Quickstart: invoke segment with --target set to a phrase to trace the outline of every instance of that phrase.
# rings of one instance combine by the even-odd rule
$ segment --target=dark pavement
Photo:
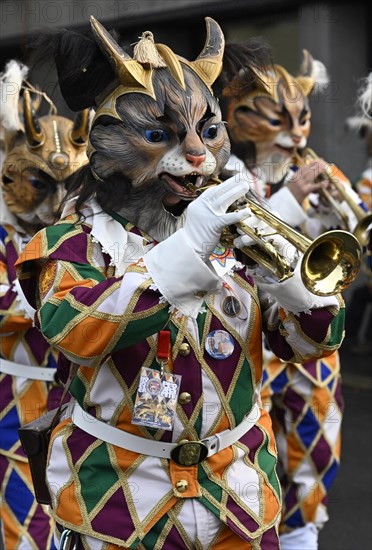
[[[343,394],[345,402],[345,411],[343,425],[343,438],[341,464],[339,472],[330,494],[330,502],[329,507],[330,519],[320,534],[320,541],[319,550],[372,550],[372,544],[372,370],[372,353],[361,356],[354,355],[342,346],[340,354],[343,380]]]

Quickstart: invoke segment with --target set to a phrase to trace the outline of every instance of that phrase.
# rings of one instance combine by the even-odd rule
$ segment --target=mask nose
[[[197,168],[204,162],[206,158],[206,154],[205,153],[199,154],[186,153],[186,159],[193,167]]]
[[[299,144],[301,141],[302,137],[297,135],[292,135],[291,137],[292,139],[295,144]]]

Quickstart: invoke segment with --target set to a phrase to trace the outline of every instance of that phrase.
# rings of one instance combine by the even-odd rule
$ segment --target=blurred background
[[[67,27],[79,30],[87,29],[91,13],[108,27],[117,29],[124,45],[133,44],[144,30],[152,30],[157,42],[165,42],[179,54],[191,59],[199,53],[205,39],[205,28],[204,17],[208,15],[215,18],[221,25],[228,41],[244,40],[253,36],[262,36],[271,44],[276,62],[284,66],[295,75],[300,67],[302,48],[308,49],[313,56],[324,63],[330,75],[330,84],[322,95],[316,91],[312,94],[313,127],[310,145],[326,159],[335,162],[352,180],[356,178],[365,165],[367,152],[365,145],[351,132],[345,131],[345,119],[353,114],[357,84],[372,66],[372,38],[369,32],[371,9],[362,2],[316,3],[296,0],[109,0],[0,0],[1,32],[0,65],[2,69],[8,59],[15,57],[24,60],[24,46],[29,32]],[[31,72],[31,79],[39,84],[59,104],[53,71],[49,68]]]
[[[29,33],[66,27],[86,31],[91,13],[109,29],[116,28],[125,47],[135,43],[143,31],[152,30],[156,41],[165,43],[177,53],[189,59],[197,56],[205,42],[205,28],[204,17],[208,15],[216,19],[222,27],[227,41],[243,41],[253,36],[261,36],[271,45],[275,62],[284,66],[293,74],[297,74],[304,48],[324,63],[330,76],[330,83],[321,95],[316,89],[311,96],[312,118],[312,132],[309,144],[323,158],[338,165],[352,181],[356,181],[366,166],[368,158],[367,143],[354,131],[346,130],[346,119],[355,113],[356,90],[361,78],[365,77],[372,69],[371,7],[360,1],[318,3],[300,0],[46,0],[0,0],[1,44],[0,49],[0,72],[8,59],[17,58],[31,65],[33,60],[26,57],[25,46]],[[372,454],[372,311],[370,303],[364,310],[361,304],[357,343],[346,340],[341,352],[346,408],[343,430],[344,434],[342,465],[330,498],[331,519],[323,530],[320,540],[320,550],[368,550],[372,548],[372,483],[370,461]],[[57,105],[61,114],[70,115],[60,96],[53,67],[49,64],[32,69],[29,80],[46,91]],[[345,293],[346,302],[350,304],[355,290],[369,286],[372,294],[371,279],[363,271],[357,280]]]

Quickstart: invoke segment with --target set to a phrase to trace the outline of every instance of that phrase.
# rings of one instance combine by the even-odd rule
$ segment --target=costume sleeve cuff
[[[297,226],[302,224],[307,219],[307,215],[292,193],[287,187],[283,187],[272,196],[268,201],[272,210],[278,213],[282,220],[292,226]]]
[[[326,307],[335,307],[339,310],[339,302],[336,296],[323,297],[313,294],[307,290],[302,281],[300,273],[300,261],[299,261],[292,277],[281,283],[271,282],[258,282],[258,288],[269,294],[278,304],[282,308],[286,311],[297,314],[302,312],[306,312],[310,313],[310,309],[318,309]]]
[[[170,237],[158,244],[145,255],[143,259],[148,272],[159,291],[169,303],[180,311],[184,315],[196,318],[200,310],[206,295],[221,290],[221,280],[212,269],[205,264],[190,246],[184,230],[180,229]]]

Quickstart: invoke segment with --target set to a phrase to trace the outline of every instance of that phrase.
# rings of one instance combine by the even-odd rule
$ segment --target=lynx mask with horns
[[[28,68],[14,61],[10,61],[1,77],[2,106],[1,125],[1,147],[4,155],[2,170],[2,196],[8,209],[22,227],[30,234],[44,226],[54,222],[61,203],[66,193],[66,183],[70,177],[88,161],[86,153],[89,121],[89,111],[85,110],[78,113],[74,121],[57,115],[53,103],[50,114],[40,117],[36,113],[36,106],[40,106],[39,98],[32,99],[28,84],[23,82]],[[20,111],[23,115],[23,124],[19,118]],[[35,93],[42,95],[38,90],[32,89]],[[21,90],[24,96],[19,99]]]
[[[189,61],[180,57],[164,44],[155,44],[152,33],[146,31],[134,49],[133,57],[129,56],[106,29],[91,17],[92,36],[84,36],[67,30],[57,37],[53,46],[61,90],[68,105],[74,110],[93,106],[96,110],[89,137],[88,154],[91,166],[83,170],[75,186],[80,189],[77,210],[90,196],[95,196],[104,211],[114,210],[158,240],[162,240],[174,232],[188,203],[196,197],[195,188],[203,186],[208,179],[219,174],[229,157],[230,145],[218,102],[211,88],[221,71],[224,49],[224,36],[218,24],[212,18],[206,18],[207,36],[204,48],[195,61]],[[75,54],[84,51],[83,58]]]
[[[233,152],[249,166],[260,168],[270,182],[277,183],[283,179],[291,163],[293,154],[297,149],[301,150],[306,147],[311,128],[311,112],[308,99],[316,86],[319,92],[328,85],[328,76],[325,66],[319,61],[313,59],[309,52],[304,49],[302,63],[297,76],[293,76],[281,65],[273,65],[260,72],[260,81],[247,92],[241,84],[241,75],[244,75],[244,67],[223,91],[224,96],[231,98],[228,111],[228,126]]]

